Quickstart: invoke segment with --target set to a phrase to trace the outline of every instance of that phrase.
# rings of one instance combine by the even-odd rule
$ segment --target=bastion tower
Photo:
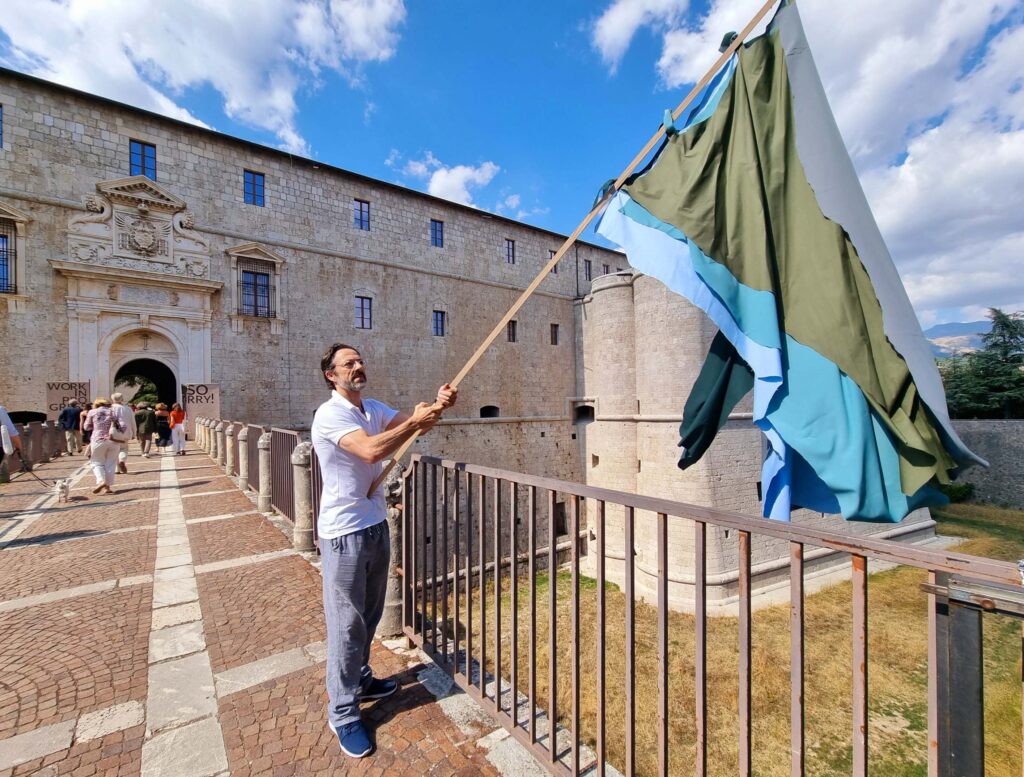
[[[590,292],[576,303],[579,395],[575,410],[584,478],[587,484],[760,517],[759,484],[764,445],[761,433],[752,423],[750,395],[740,403],[701,460],[685,471],[679,469],[679,426],[684,405],[717,330],[702,311],[655,280],[630,270],[594,278]],[[916,543],[933,539],[935,525],[927,510],[916,511],[896,525],[844,521],[840,516],[797,510],[793,517],[794,523],[854,535],[883,537]],[[713,610],[737,601],[737,532],[707,526],[707,574],[709,607]],[[755,601],[764,604],[787,598],[789,543],[755,534],[752,539],[751,561]],[[668,548],[670,605],[673,609],[692,610],[694,598],[694,522],[670,517]],[[635,577],[638,594],[651,602],[656,600],[657,562],[656,515],[638,511],[635,518]],[[612,505],[606,509],[606,577],[620,585],[623,581],[624,537],[624,508]],[[805,574],[808,590],[842,577],[849,565],[844,557],[808,546],[805,556]],[[586,504],[591,547],[586,563],[594,574],[596,505]]]

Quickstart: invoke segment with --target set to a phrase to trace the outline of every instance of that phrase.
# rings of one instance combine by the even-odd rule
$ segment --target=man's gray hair
[[[120,392],[116,392],[111,395],[111,401],[119,403],[123,402],[124,398],[123,394]]]
[[[69,406],[76,407],[80,404],[79,403],[77,399],[71,399],[69,402]]]

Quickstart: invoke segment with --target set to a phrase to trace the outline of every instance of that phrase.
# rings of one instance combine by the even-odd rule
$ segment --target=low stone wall
[[[961,481],[973,484],[975,488],[974,500],[1004,505],[1024,509],[1024,420],[983,420],[954,420],[953,425],[963,441],[973,452],[989,462],[989,468],[973,467],[962,476]]]

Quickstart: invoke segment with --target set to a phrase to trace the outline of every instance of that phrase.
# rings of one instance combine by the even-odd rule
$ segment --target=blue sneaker
[[[341,749],[347,755],[354,758],[361,758],[370,754],[373,748],[366,731],[361,721],[355,721],[336,728],[332,727],[338,738]]]
[[[365,701],[389,697],[395,693],[399,687],[397,681],[390,679],[386,679],[372,678],[370,682],[359,694],[360,701]]]

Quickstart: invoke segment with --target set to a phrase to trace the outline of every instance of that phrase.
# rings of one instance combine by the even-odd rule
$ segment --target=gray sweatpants
[[[388,524],[385,520],[365,529],[341,537],[320,540],[323,593],[328,645],[326,669],[328,697],[328,720],[335,728],[359,720],[359,693],[372,679],[372,672],[368,664],[372,639],[383,612],[390,560],[390,541]]]

